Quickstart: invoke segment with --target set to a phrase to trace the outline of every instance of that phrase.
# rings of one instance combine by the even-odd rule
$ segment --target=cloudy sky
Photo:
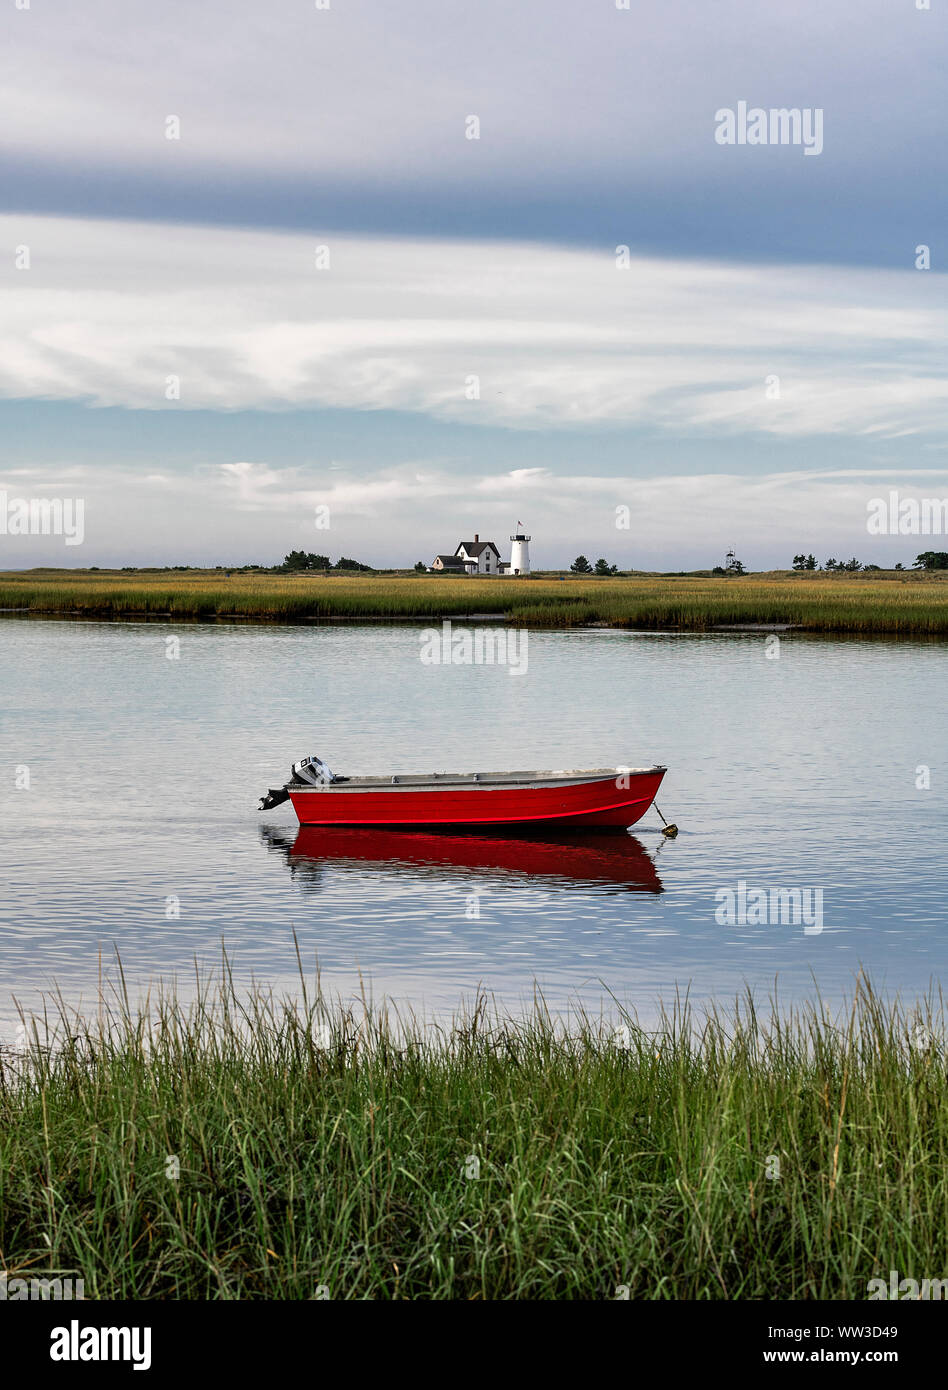
[[[629,566],[682,569],[718,563],[731,545],[751,567],[786,565],[797,550],[908,564],[923,544],[866,535],[867,502],[879,494],[945,496],[948,386],[946,70],[948,2],[798,0],[781,8],[744,0],[634,0],[623,10],[612,0],[328,0],[221,1],[10,1],[0,17],[0,294],[0,493],[85,499],[85,544],[0,535],[0,565],[273,562],[296,545],[385,565],[427,560],[475,531],[503,542],[519,520],[532,531],[535,564],[559,567],[581,551]],[[823,152],[810,158],[800,145],[720,145],[717,112],[740,104],[823,111]],[[316,509],[329,507],[330,530],[316,529]]]

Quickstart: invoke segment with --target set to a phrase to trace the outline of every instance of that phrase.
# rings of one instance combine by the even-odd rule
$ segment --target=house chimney
[[[479,542],[479,537],[478,533],[474,533],[474,542],[477,543]]]

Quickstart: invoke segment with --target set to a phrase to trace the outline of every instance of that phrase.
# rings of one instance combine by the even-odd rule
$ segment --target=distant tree
[[[340,557],[334,568],[337,570],[341,570],[365,572],[370,572],[373,567],[346,557]]]
[[[424,562],[418,561],[414,566],[414,572],[427,572],[427,567]]]
[[[723,566],[715,566],[712,570],[712,574],[716,576],[724,576],[726,572]]]
[[[579,555],[570,566],[570,572],[578,574],[587,574],[593,572],[593,567],[584,555]]]
[[[862,564],[854,556],[848,561],[841,564],[839,568],[848,572],[856,572],[862,569]]]
[[[792,568],[797,571],[811,571],[817,569],[817,562],[813,554],[806,555],[802,554],[794,555]]]
[[[948,552],[927,551],[920,554],[916,557],[913,567],[928,570],[941,570],[948,569]]]
[[[293,550],[285,557],[281,568],[291,571],[326,570],[330,569],[330,561],[328,556],[318,555],[300,550]]]
[[[903,571],[904,567],[902,563],[898,561],[893,568],[897,571]]]
[[[865,564],[863,567],[864,572],[874,571],[878,571],[882,568],[878,565],[874,564]]]
[[[598,558],[595,564],[594,571],[597,575],[604,576],[618,574],[617,565],[611,565],[603,558]]]
[[[822,568],[826,571],[834,571],[841,567],[835,558],[828,558]]]

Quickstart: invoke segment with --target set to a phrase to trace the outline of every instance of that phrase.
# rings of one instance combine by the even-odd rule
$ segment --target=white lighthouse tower
[[[531,536],[519,532],[510,536],[511,543],[511,556],[509,572],[512,575],[530,575],[529,543]]]

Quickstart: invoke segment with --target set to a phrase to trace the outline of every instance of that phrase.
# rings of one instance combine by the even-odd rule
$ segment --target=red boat
[[[340,777],[317,758],[307,758],[293,765],[291,779],[280,789],[271,789],[261,801],[261,809],[269,809],[290,799],[301,825],[384,827],[488,827],[625,828],[637,822],[652,804],[667,768],[660,766],[639,769],[607,768],[588,770],[411,774]]]

